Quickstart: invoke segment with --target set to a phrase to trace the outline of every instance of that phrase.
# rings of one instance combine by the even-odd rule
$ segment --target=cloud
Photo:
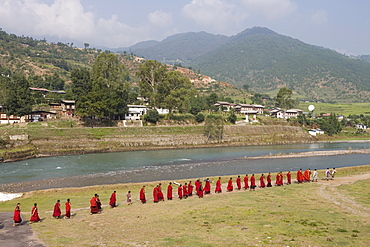
[[[261,14],[270,19],[278,19],[286,16],[292,13],[296,10],[296,5],[289,0],[240,0],[241,3],[250,11],[256,14]]]
[[[326,11],[322,10],[318,10],[312,14],[310,18],[313,23],[318,24],[324,24],[328,22],[328,16]]]
[[[217,31],[224,31],[230,27],[230,26],[237,25],[247,17],[247,14],[239,11],[238,6],[229,2],[233,1],[213,0],[192,0],[191,2],[183,7],[182,10],[183,15],[197,23],[199,26],[211,28]]]
[[[148,19],[153,26],[155,26],[163,28],[170,26],[171,26],[172,22],[173,22],[172,18],[172,14],[159,10],[156,11],[148,14]]]
[[[133,27],[119,21],[118,16],[113,15],[109,18],[97,18],[92,12],[86,11],[79,0],[54,0],[51,4],[47,4],[40,0],[0,0],[0,25],[4,30],[8,30],[19,35],[24,35],[36,37],[48,37],[61,39],[57,41],[72,41],[87,42],[91,44],[115,48],[116,47],[130,45],[147,38],[150,34],[148,25]],[[154,13],[149,20],[157,25],[161,24],[157,17],[161,15],[163,19],[170,20],[164,13]]]

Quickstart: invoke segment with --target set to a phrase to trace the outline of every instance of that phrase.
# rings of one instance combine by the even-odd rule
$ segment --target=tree
[[[337,134],[342,130],[342,126],[341,124],[334,113],[333,113],[329,115],[331,116],[325,117],[321,120],[320,127],[321,129],[325,131],[325,133],[332,137],[333,134]]]
[[[220,115],[214,115],[210,114],[212,115],[208,115],[205,121],[204,130],[204,134],[207,138],[207,142],[206,140],[207,144],[209,140],[216,140],[219,142],[221,141],[223,137],[224,127],[224,121],[222,116]]]
[[[92,82],[90,76],[90,71],[86,69],[82,68],[76,68],[78,69],[73,69],[71,73],[71,80],[72,82],[71,89],[74,96],[75,100],[79,100],[82,97],[88,94],[92,89]]]
[[[141,96],[146,97],[151,105],[155,108],[159,107],[158,106],[157,97],[158,90],[158,86],[165,80],[166,68],[164,65],[154,60],[147,60],[145,63],[139,66],[139,70],[136,74],[141,79],[139,83]]]
[[[233,107],[230,112],[230,115],[228,117],[228,121],[231,123],[235,124],[237,120],[237,117],[235,113],[235,109]]]
[[[289,109],[293,108],[296,102],[292,98],[293,91],[290,89],[285,88],[287,87],[282,87],[284,88],[280,88],[276,98],[276,106],[281,108],[284,109]]]
[[[16,74],[9,80],[5,80],[5,96],[3,99],[3,107],[4,111],[8,116],[12,115],[16,115],[20,117],[30,113],[32,110],[32,99],[31,94],[29,88],[29,84],[25,76]]]
[[[89,47],[89,43],[84,43],[85,50]]]
[[[103,52],[95,60],[91,73],[91,77],[92,83],[91,90],[86,96],[82,96],[77,104],[78,108],[78,113],[82,116],[93,116],[102,118],[106,117],[110,119],[121,119],[127,111],[128,91],[128,86],[126,83],[125,78],[127,78],[127,73],[123,64],[122,65],[115,54],[107,54]]]
[[[156,110],[151,110],[144,116],[144,120],[148,122],[154,123],[155,124],[159,121],[160,117],[158,111]]]
[[[217,102],[219,98],[217,94],[215,93],[211,93],[206,99],[206,101],[208,108],[212,108],[216,102]]]

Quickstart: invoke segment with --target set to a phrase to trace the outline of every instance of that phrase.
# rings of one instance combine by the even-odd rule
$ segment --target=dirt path
[[[319,191],[319,195],[325,200],[335,204],[342,208],[344,211],[360,216],[362,219],[370,217],[370,208],[364,205],[358,203],[351,197],[347,195],[343,195],[339,190],[338,192],[338,186],[351,184],[357,181],[362,180],[370,179],[370,173],[355,175],[347,177],[339,177],[329,181],[323,180],[319,181],[320,187]]]
[[[22,225],[13,227],[13,212],[0,212],[0,246],[13,247],[22,247],[26,246],[37,247],[44,247],[44,246],[37,237],[35,233],[31,230],[31,226],[25,221],[22,222]],[[21,217],[24,219],[24,216]]]

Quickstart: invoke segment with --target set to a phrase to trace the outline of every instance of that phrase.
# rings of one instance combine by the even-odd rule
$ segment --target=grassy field
[[[354,114],[358,115],[362,114],[366,115],[370,115],[370,103],[358,103],[342,104],[338,103],[334,104],[326,103],[308,103],[300,102],[297,108],[301,109],[305,112],[308,112],[308,106],[312,104],[313,105],[315,106],[314,115],[318,115],[322,113],[333,113],[340,114],[346,116],[350,114]]]
[[[157,183],[146,183],[148,204],[140,204],[137,193],[143,184],[123,184],[78,188],[58,189],[28,192],[21,198],[6,202],[0,203],[1,211],[12,211],[17,202],[21,202],[23,215],[28,220],[32,203],[38,202],[40,215],[43,222],[32,224],[32,228],[47,246],[75,246],[77,242],[81,246],[265,246],[368,246],[370,235],[369,219],[347,210],[330,200],[320,197],[323,186],[332,182],[321,181],[317,183],[300,184],[247,191],[235,191],[230,193],[214,194],[200,198],[194,197],[182,200],[176,199],[155,204],[151,200],[152,187]],[[370,180],[356,182],[350,185],[335,187],[342,195],[351,197],[359,206],[370,207]],[[102,213],[97,215],[89,215],[89,199],[98,192],[104,205],[108,204],[110,193],[117,189],[119,205],[115,210],[105,207]],[[51,217],[53,205],[58,198],[64,203],[67,198],[71,198],[73,219],[67,220],[56,220]],[[370,172],[370,165],[364,166],[338,169],[338,177]],[[130,206],[125,205],[125,195],[129,189],[133,192],[134,204]],[[169,181],[162,181],[164,192]],[[222,181],[226,182],[228,178],[224,177]],[[319,171],[322,178],[324,171]]]

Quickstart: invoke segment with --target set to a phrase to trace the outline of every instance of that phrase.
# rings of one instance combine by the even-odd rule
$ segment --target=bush
[[[144,120],[151,123],[157,123],[160,118],[159,113],[155,110],[152,110],[148,111],[148,113],[144,115]]]
[[[196,122],[200,123],[204,121],[205,118],[203,114],[202,113],[198,113],[195,117]]]
[[[183,121],[192,120],[194,119],[194,115],[190,114],[183,114],[179,115],[172,115],[168,118],[171,120],[178,121]]]

